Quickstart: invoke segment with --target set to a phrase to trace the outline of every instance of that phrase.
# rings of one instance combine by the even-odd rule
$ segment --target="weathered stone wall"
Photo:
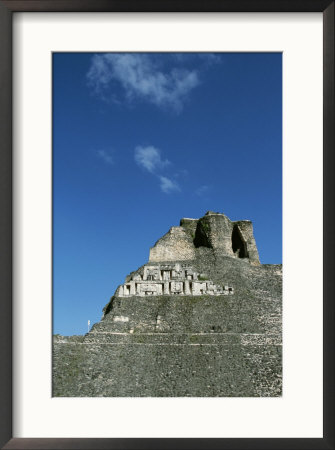
[[[216,258],[209,249],[197,249],[197,259],[193,262],[199,273],[206,273],[216,284],[224,279],[230,285],[234,286],[234,295],[224,296],[169,296],[133,297],[125,298],[113,297],[108,307],[104,319],[93,326],[92,332],[96,332],[98,328],[107,327],[108,331],[137,332],[152,332],[157,330],[157,319],[159,327],[162,331],[174,333],[187,332],[198,333],[215,331],[242,333],[242,332],[259,333],[281,334],[282,265],[263,265],[256,266],[250,265],[247,261],[222,257]],[[122,321],[118,319],[115,324],[115,317],[127,318]]]
[[[167,233],[160,239],[156,243],[150,250],[149,262],[170,261],[181,260],[191,260],[195,258],[195,254],[193,242],[190,238],[186,233],[183,227],[171,227],[168,233]]]
[[[253,232],[252,222],[247,220],[233,222],[228,217],[223,214],[209,211],[201,219],[195,219],[183,218],[180,222],[180,227],[172,227],[170,231],[157,241],[154,247],[150,249],[149,262],[158,262],[178,260],[187,260],[195,258],[194,249],[201,247],[211,248],[213,252],[216,256],[228,256],[247,260],[254,265],[260,264],[258,252]]]
[[[248,255],[250,262],[254,264],[260,264],[258,251],[256,243],[253,232],[253,226],[251,221],[243,220],[245,221],[237,221],[232,223],[235,223],[233,224],[238,226],[241,231],[242,234],[247,243]]]
[[[198,219],[182,218],[180,221],[180,226],[184,228],[185,231],[191,239],[193,241],[195,237],[196,230],[198,221]]]
[[[214,297],[206,296],[193,297],[163,296],[123,298],[114,297],[109,305],[109,311],[99,323],[95,324],[83,340],[56,338],[54,346],[54,370],[53,395],[58,396],[201,396],[281,396],[281,379],[281,315],[282,269],[280,265],[251,265],[245,260],[228,257],[215,257],[211,249],[202,247],[196,250],[196,260],[192,262],[200,273],[205,271],[216,283],[223,279],[235,286],[235,295]]]
[[[196,248],[197,247],[203,246],[212,248],[216,254],[235,257],[232,248],[232,235],[233,225],[229,218],[222,214],[207,213],[205,216],[199,219],[196,232],[195,241]]]
[[[115,294],[116,297],[143,296],[149,296],[153,295],[157,296],[166,295],[229,295],[234,293],[233,287],[226,285],[217,285],[204,274],[200,274],[196,271],[187,263],[166,263],[152,263],[144,265],[137,271],[132,273],[126,277],[126,282],[118,287]]]
[[[258,343],[199,344],[195,342],[181,343],[170,342],[153,344],[144,342],[122,343],[54,344],[53,364],[53,397],[91,397],[95,396],[108,397],[255,397],[281,396],[281,346],[269,343],[265,345]]]

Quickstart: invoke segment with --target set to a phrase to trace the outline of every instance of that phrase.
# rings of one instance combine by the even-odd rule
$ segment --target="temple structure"
[[[200,219],[183,218],[180,222],[180,226],[174,226],[164,235],[160,238],[150,250],[149,262],[159,262],[191,260],[197,259],[197,248],[209,248],[216,257],[230,257],[243,260],[253,265],[260,265],[258,252],[253,232],[253,227],[252,222],[248,220],[232,221],[222,213],[217,213],[209,211]]]
[[[196,272],[193,268],[186,264],[175,263],[173,264],[145,265],[138,271],[129,275],[126,280],[125,284],[119,286],[116,292],[116,297],[142,296],[181,295],[189,296],[210,295],[224,295],[233,294],[233,288],[227,285],[216,285],[204,275]]]
[[[151,247],[148,259],[142,265],[125,277],[103,309],[103,317],[83,336],[54,336],[53,355],[53,397],[182,397],[280,397],[282,393],[282,265],[261,264],[253,232],[253,224],[248,220],[232,221],[222,213],[208,211],[202,218],[182,218],[178,226],[173,226]],[[141,238],[140,232],[132,237],[134,243]],[[130,265],[133,257],[131,250],[128,256]]]

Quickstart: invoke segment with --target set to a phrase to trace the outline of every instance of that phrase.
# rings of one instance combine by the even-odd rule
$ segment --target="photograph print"
[[[282,390],[282,53],[59,53],[52,55],[53,173],[53,373],[52,388],[54,397],[281,397]]]

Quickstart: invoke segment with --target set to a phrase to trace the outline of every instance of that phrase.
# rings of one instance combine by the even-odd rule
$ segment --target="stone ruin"
[[[197,249],[204,246],[216,257],[229,257],[242,260],[252,265],[260,265],[257,247],[253,233],[252,222],[248,220],[232,221],[222,213],[208,212],[199,219],[182,218],[179,226],[174,226],[164,235],[160,238],[150,250],[149,263],[127,277],[125,283],[117,288],[115,297],[136,297],[171,295],[191,296],[210,295],[226,295],[234,293],[234,289],[226,285],[217,285],[205,275],[197,273],[192,267],[192,261],[197,260]]]
[[[180,226],[173,226],[150,250],[149,261],[128,275],[104,308],[102,319],[84,336],[54,336],[53,355],[53,396],[60,397],[277,397],[282,396],[282,343],[281,339],[282,307],[282,265],[260,264],[251,221],[231,221],[225,214],[209,212],[199,219],[181,219]]]
[[[116,292],[116,297],[147,296],[176,295],[194,296],[205,295],[224,295],[233,294],[234,291],[232,287],[225,285],[216,285],[204,275],[198,273],[186,264],[175,263],[173,264],[145,265],[138,271],[128,276],[126,280],[125,284],[119,286]]]
[[[209,210],[204,216],[199,219],[195,219],[185,218],[181,219],[179,227],[173,226],[165,235],[160,238],[150,250],[149,262],[159,262],[193,260],[197,258],[197,254],[196,250],[200,247],[205,247],[211,250],[216,257],[230,257],[240,259],[250,263],[252,265],[260,265],[258,252],[253,232],[253,226],[251,220],[232,221],[222,213],[216,213]]]

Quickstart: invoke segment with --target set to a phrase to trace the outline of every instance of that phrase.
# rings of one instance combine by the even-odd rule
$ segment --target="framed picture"
[[[333,302],[334,130],[334,1],[213,2],[209,4],[93,1],[0,1],[1,171],[1,318],[1,444],[5,449],[36,448],[335,448],[332,421],[334,414]]]

